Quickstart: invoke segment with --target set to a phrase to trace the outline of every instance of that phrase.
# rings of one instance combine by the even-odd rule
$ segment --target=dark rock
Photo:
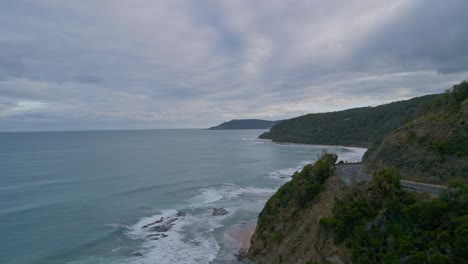
[[[226,209],[222,208],[213,208],[213,210],[212,215],[215,216],[220,216],[228,214],[228,211]]]
[[[133,252],[129,255],[133,257],[138,257],[143,256],[143,253],[142,253],[138,251],[134,252]]]
[[[237,261],[242,262],[246,260],[247,258],[247,251],[244,249],[240,249],[237,254],[233,255],[236,257]]]
[[[158,240],[160,239],[159,235],[160,237],[160,234],[150,234],[152,235],[147,235],[146,237],[151,240]]]
[[[180,211],[178,211],[176,215],[178,217],[185,217],[186,216],[186,212]]]
[[[170,225],[162,225],[160,226],[156,226],[151,228],[150,231],[155,232],[165,232],[169,231],[172,226]]]
[[[164,218],[163,220],[163,217],[161,217],[160,220],[158,220],[152,223],[148,224],[142,227],[145,228],[146,228],[152,225],[157,224],[163,222]]]
[[[166,232],[170,230],[170,229],[176,224],[172,223],[179,219],[177,218],[173,218],[171,219],[165,223],[161,225],[155,226],[149,229],[150,231],[155,232]]]

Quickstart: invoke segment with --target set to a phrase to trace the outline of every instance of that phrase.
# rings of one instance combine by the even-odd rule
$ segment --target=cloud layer
[[[311,112],[324,112],[393,101],[430,93],[437,93],[468,77],[468,25],[464,19],[468,4],[465,0],[337,1],[220,1],[88,0],[76,1],[54,0],[18,0],[0,2],[0,130],[98,129],[134,128],[205,127],[233,118],[283,119]]]

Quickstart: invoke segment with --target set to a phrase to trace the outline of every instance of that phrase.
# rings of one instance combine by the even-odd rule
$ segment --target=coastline
[[[310,143],[297,142],[285,141],[277,141],[273,139],[269,138],[262,138],[258,135],[257,139],[268,141],[274,144],[285,145],[306,146],[318,146],[333,147],[354,148],[363,148],[368,149],[372,144],[373,143],[359,144],[330,144]]]
[[[241,243],[241,251],[247,253],[250,247],[251,239],[255,231],[255,227],[251,227],[244,232]]]
[[[255,231],[256,226],[256,222],[252,223],[248,223],[236,224],[231,226],[227,229],[225,234],[227,235],[235,241],[239,250],[238,252],[239,252],[238,256],[240,259],[244,258],[248,251],[250,247],[250,245],[251,239]]]

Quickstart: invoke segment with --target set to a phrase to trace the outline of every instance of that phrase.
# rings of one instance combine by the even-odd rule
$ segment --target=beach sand
[[[240,247],[239,250],[240,254],[245,254],[248,250],[250,246],[250,241],[253,234],[255,230],[256,225],[251,223],[252,224],[239,224],[231,226],[225,233],[238,242]]]
[[[241,243],[241,250],[245,252],[247,252],[250,246],[250,242],[255,230],[255,227],[254,227],[247,230],[243,233],[243,235]]]

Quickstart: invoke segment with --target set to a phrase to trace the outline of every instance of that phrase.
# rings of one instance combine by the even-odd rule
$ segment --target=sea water
[[[297,170],[307,163],[313,163],[323,150],[338,154],[340,160],[359,161],[365,149],[330,146],[318,146],[287,144],[278,144],[256,138],[264,131],[258,130],[233,130],[215,131],[192,130],[95,131],[73,132],[34,132],[0,133],[0,263],[172,263],[239,263],[235,256],[242,244],[231,235],[232,228],[251,228],[268,198]],[[222,213],[217,216],[214,212],[222,208]]]

